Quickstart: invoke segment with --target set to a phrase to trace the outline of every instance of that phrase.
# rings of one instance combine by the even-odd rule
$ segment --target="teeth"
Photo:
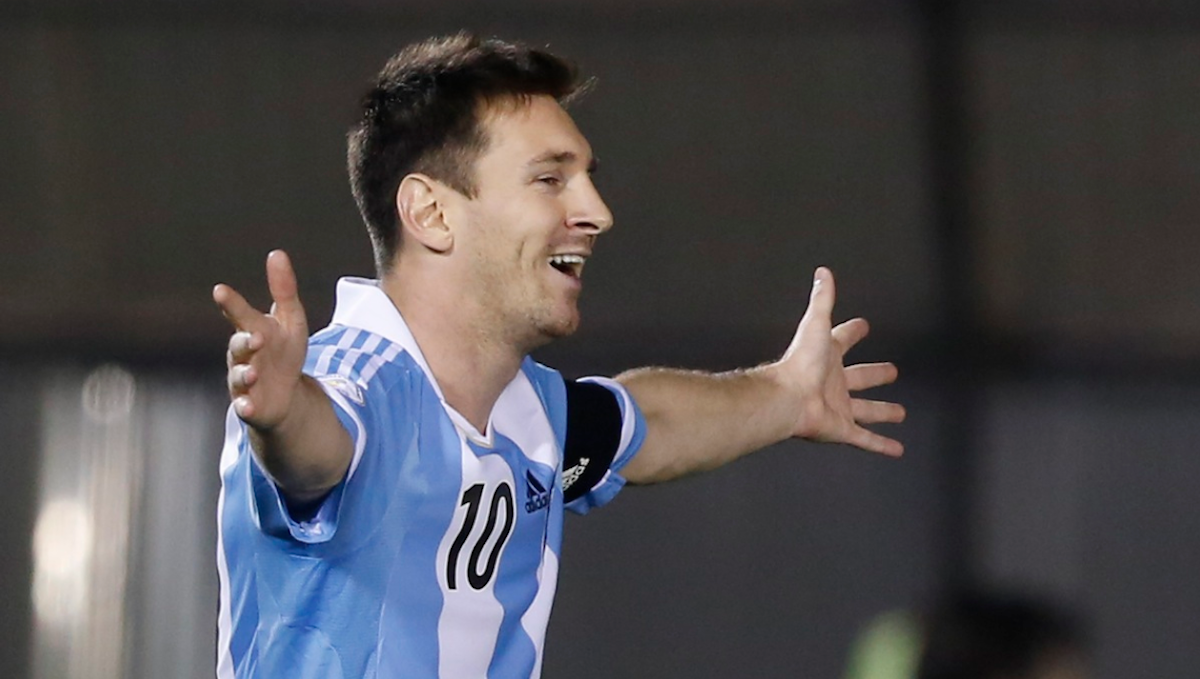
[[[551,264],[558,265],[567,265],[584,264],[585,259],[582,255],[563,254],[561,255],[554,255],[549,258]]]

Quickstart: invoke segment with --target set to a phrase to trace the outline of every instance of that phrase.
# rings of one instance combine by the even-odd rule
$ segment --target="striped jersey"
[[[338,282],[336,310],[331,324],[311,337],[304,371],[322,385],[353,442],[354,454],[346,478],[315,507],[290,507],[253,455],[244,425],[230,409],[220,467],[222,487],[218,505],[219,636],[218,679],[337,679],[421,677],[503,678],[540,676],[545,632],[557,581],[564,508],[582,514],[609,501],[625,483],[618,472],[639,449],[646,425],[635,403],[619,383],[599,377],[572,383],[528,358],[498,399],[482,434],[447,404],[413,337],[394,305],[373,280],[346,278]]]

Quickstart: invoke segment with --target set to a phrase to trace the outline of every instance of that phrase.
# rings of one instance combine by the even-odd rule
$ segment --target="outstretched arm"
[[[901,443],[865,429],[862,424],[903,421],[906,412],[899,404],[855,398],[850,393],[890,383],[897,378],[897,370],[890,362],[843,366],[843,355],[867,334],[867,321],[858,318],[833,327],[831,318],[835,297],[832,273],[822,266],[816,272],[809,305],[788,350],[779,361],[751,369],[714,374],[654,368],[633,370],[615,378],[626,386],[646,417],[647,431],[643,446],[621,473],[631,483],[652,483],[718,467],[751,452],[794,436],[819,442],[846,443],[868,451],[895,457],[904,452]]]
[[[354,452],[350,436],[339,421],[328,397],[314,379],[301,373],[307,352],[308,326],[299,297],[295,274],[287,254],[279,250],[269,253],[266,264],[268,285],[274,303],[268,315],[257,311],[232,287],[220,283],[213,289],[213,298],[235,329],[227,351],[228,386],[235,413],[248,425],[249,437],[258,460],[289,500],[303,502],[318,499],[340,482],[349,467]]]

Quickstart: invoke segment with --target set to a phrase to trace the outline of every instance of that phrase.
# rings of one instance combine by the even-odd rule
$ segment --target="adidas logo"
[[[581,477],[585,470],[587,465],[591,460],[588,458],[580,458],[577,464],[568,469],[563,472],[563,486],[564,490],[570,488]]]
[[[537,511],[547,506],[550,501],[550,494],[546,487],[533,475],[531,471],[527,470],[526,474],[527,490],[527,501],[525,505],[526,511],[530,513]]]

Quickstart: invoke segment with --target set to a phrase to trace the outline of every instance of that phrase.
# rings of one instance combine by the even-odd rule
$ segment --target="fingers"
[[[840,324],[833,328],[832,332],[834,339],[838,344],[843,355],[856,345],[860,341],[868,335],[870,328],[868,322],[862,318],[855,318]]]
[[[227,373],[227,386],[235,413],[242,419],[248,422],[252,419],[257,411],[250,391],[259,380],[259,372],[254,366],[248,363],[232,363]]]
[[[898,370],[895,365],[889,362],[880,363],[856,364],[843,369],[847,391],[859,391],[893,383],[898,377]]]
[[[896,403],[863,399],[851,399],[851,415],[855,422],[851,427],[845,442],[867,451],[893,457],[900,457],[904,451],[903,446],[899,441],[881,435],[864,428],[860,424],[895,423],[903,422],[906,417],[906,411],[904,407]]]
[[[264,336],[259,332],[238,331],[231,336],[227,352],[227,367],[231,367],[236,364],[247,363],[256,351],[264,345]]]
[[[232,405],[236,414],[244,421],[249,423],[257,411],[248,395],[243,395],[236,398],[232,401]]]
[[[254,327],[264,315],[255,309],[246,301],[244,297],[231,287],[224,284],[218,284],[213,288],[212,296],[224,315],[237,330],[248,330]]]
[[[906,416],[906,411],[904,407],[898,404],[890,402],[861,399],[851,399],[851,415],[856,422],[863,424],[886,423],[898,423],[903,422]]]
[[[307,324],[299,298],[296,277],[288,256],[282,251],[273,251],[267,256],[266,268],[268,286],[274,303],[269,314],[264,314],[251,306],[244,297],[228,285],[218,284],[213,291],[213,299],[236,330],[230,338],[227,351],[227,385],[234,410],[241,419],[253,426],[268,427],[279,422],[286,413],[289,400],[301,371],[306,350]]]
[[[296,276],[288,255],[283,250],[274,250],[268,255],[266,264],[268,287],[274,303],[272,307],[272,315],[287,323],[291,324],[304,319],[304,311],[298,296],[298,286]]]
[[[227,383],[231,396],[239,396],[247,393],[251,386],[256,382],[258,377],[257,372],[251,365],[243,364],[239,364],[229,368],[227,379]]]
[[[893,457],[899,457],[904,453],[903,445],[898,441],[875,433],[861,427],[855,427],[851,432],[846,442],[866,451]]]

